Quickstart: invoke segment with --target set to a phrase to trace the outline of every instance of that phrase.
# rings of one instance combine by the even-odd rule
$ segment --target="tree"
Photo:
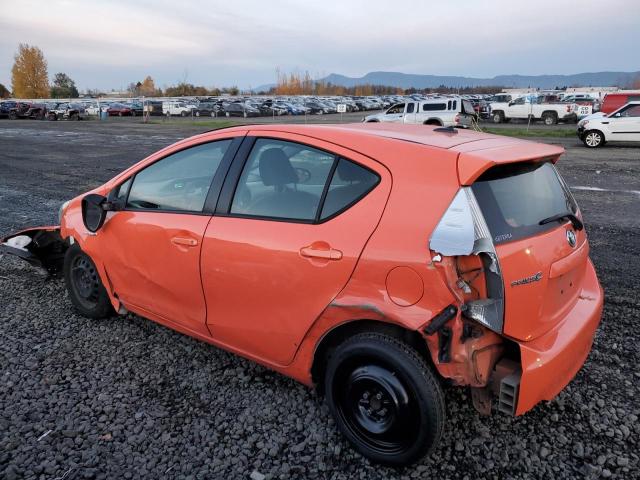
[[[49,96],[49,90],[47,64],[43,53],[38,47],[25,44],[19,44],[18,52],[14,57],[15,61],[12,70],[12,87],[15,98],[44,98]]]
[[[153,96],[159,93],[155,86],[155,82],[151,76],[147,76],[143,81],[140,86],[139,90],[141,95],[148,96]]]
[[[50,94],[52,98],[77,98],[79,94],[74,82],[69,76],[64,73],[56,73],[54,77],[53,84]]]
[[[8,98],[10,97],[10,93],[8,89],[2,84],[0,84],[0,98]]]

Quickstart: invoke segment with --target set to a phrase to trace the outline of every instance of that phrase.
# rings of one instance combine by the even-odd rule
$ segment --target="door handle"
[[[193,247],[198,245],[198,241],[197,240],[193,238],[177,237],[173,237],[172,239],[171,237],[171,242],[176,245]]]
[[[344,254],[339,250],[331,248],[326,249],[317,248],[312,245],[311,246],[307,246],[300,249],[300,254],[305,257],[319,258],[323,259],[332,260],[340,260]]]

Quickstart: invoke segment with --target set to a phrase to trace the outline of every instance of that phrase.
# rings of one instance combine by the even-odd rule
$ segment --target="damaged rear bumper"
[[[32,228],[13,233],[1,239],[0,240],[0,253],[10,254],[18,257],[33,265],[44,269],[51,274],[56,274],[62,271],[65,253],[69,245],[66,241],[61,238],[59,226],[46,226],[40,227]]]
[[[576,304],[562,322],[555,328],[533,341],[520,343],[522,371],[519,387],[516,415],[524,414],[542,400],[551,400],[558,395],[575,376],[584,364],[591,348],[602,314],[604,295],[597,279],[593,264],[589,260],[582,291]]]

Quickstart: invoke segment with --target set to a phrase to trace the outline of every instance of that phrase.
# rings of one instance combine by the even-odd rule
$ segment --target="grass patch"
[[[195,120],[191,121],[187,120],[152,120],[146,123],[156,125],[179,126],[191,126],[204,127],[212,129],[216,129],[242,125],[241,123],[233,121],[225,120]]]
[[[551,128],[547,129],[537,128],[528,130],[525,128],[499,128],[485,127],[481,130],[486,133],[515,137],[544,137],[567,138],[576,138],[576,133],[575,129],[565,129]]]

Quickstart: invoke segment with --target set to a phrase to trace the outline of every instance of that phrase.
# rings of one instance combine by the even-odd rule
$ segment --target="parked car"
[[[18,102],[14,101],[1,101],[0,104],[0,118],[4,118],[3,117],[7,118],[10,116],[11,112],[15,110]]]
[[[578,122],[577,135],[587,147],[592,148],[600,147],[609,142],[640,142],[640,101],[635,101],[627,104],[614,112],[607,115],[592,115]]]
[[[227,117],[233,116],[248,117],[253,117],[260,116],[260,111],[256,108],[240,103],[230,103],[224,105],[224,112]]]
[[[209,116],[214,117],[220,115],[220,107],[218,104],[211,102],[200,102],[196,111],[195,112],[195,116],[199,117],[200,116]]]
[[[588,255],[589,247],[579,208],[554,165],[563,148],[469,131],[425,129],[421,126],[360,124],[344,126],[267,125],[224,129],[183,140],[148,157],[101,186],[61,205],[59,227],[32,228],[3,238],[1,250],[63,274],[69,297],[77,312],[91,319],[132,312],[249,358],[321,391],[338,428],[361,453],[373,461],[396,465],[409,464],[435,448],[446,425],[444,384],[470,387],[475,408],[488,415],[494,402],[499,412],[521,416],[542,400],[551,400],[573,379],[588,355],[602,313],[603,293]]]
[[[165,101],[162,105],[163,113],[168,116],[180,116],[184,117],[193,115],[195,111],[193,107],[188,106],[185,101]]]
[[[63,103],[53,104],[47,107],[47,119],[52,120],[66,119],[71,120],[80,120],[86,116],[84,107],[78,104],[65,102]]]
[[[144,111],[153,116],[159,116],[164,115],[163,110],[163,102],[154,100],[145,100],[143,108]]]
[[[621,107],[629,103],[629,102],[640,101],[640,91],[631,91],[629,92],[620,92],[608,93],[605,97],[602,103],[600,110],[603,114],[608,114],[612,113],[616,111]]]
[[[567,104],[559,102],[555,103],[546,103],[543,98],[520,97],[507,103],[494,102],[490,104],[491,112],[491,117],[494,123],[500,123],[514,119],[524,119],[541,120],[547,125],[556,125],[558,121],[571,122],[577,122],[576,104]]]
[[[133,116],[132,110],[130,106],[120,103],[113,103],[105,110],[109,116]]]
[[[395,105],[381,113],[367,116],[362,120],[365,122],[386,122],[397,123],[420,124],[449,127],[461,127],[465,128],[471,126],[473,119],[476,115],[472,103],[468,100],[458,97],[444,98],[445,97],[419,101],[412,101]]]

